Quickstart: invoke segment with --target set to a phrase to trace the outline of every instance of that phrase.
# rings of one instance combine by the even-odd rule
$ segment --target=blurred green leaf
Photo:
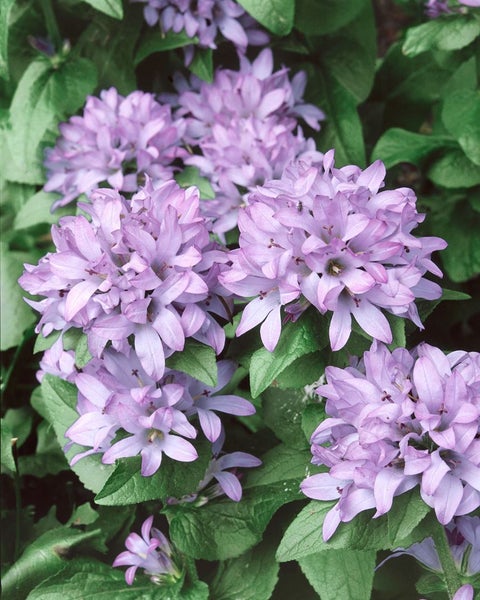
[[[281,36],[287,35],[292,29],[294,20],[295,0],[263,0],[259,3],[258,0],[238,0],[238,3],[256,20],[267,29],[276,35]]]
[[[302,423],[302,413],[310,399],[302,389],[281,390],[277,388],[271,387],[263,392],[262,397],[262,405],[265,424],[274,432],[277,438],[287,444],[301,448],[308,448],[308,440],[303,436]]]
[[[13,433],[11,428],[9,424],[4,418],[0,419],[1,433],[1,458],[2,472],[4,467],[13,473],[16,471],[16,468],[12,450],[12,445]]]
[[[480,92],[466,89],[461,89],[452,92],[444,99],[442,111],[442,120],[446,128],[458,142],[469,159],[476,164],[480,166]]]
[[[480,35],[480,21],[471,15],[464,15],[453,14],[434,19],[420,25],[407,29],[406,38],[402,48],[404,53],[408,56],[414,56],[428,50],[457,50],[468,45]]]
[[[312,586],[323,600],[336,600],[340,598],[344,600],[370,600],[372,591],[373,579],[375,573],[376,551],[363,551],[344,549],[316,553],[302,558],[298,561],[303,572]]]
[[[13,226],[16,230],[22,229],[44,223],[49,224],[57,223],[60,217],[68,213],[70,209],[60,209],[53,213],[51,212],[51,208],[54,201],[60,197],[60,194],[49,193],[41,190],[29,198],[16,214]]]
[[[195,54],[193,59],[189,66],[190,71],[200,79],[209,83],[213,82],[213,57],[211,49],[203,49],[196,47]]]
[[[123,19],[123,5],[122,0],[83,0],[97,10],[109,16],[119,20]]]
[[[191,166],[186,166],[183,170],[178,172],[175,177],[176,181],[181,187],[186,188],[192,186],[196,186],[199,190],[201,199],[215,199],[215,193],[208,179],[201,176],[198,168]]]
[[[434,162],[427,173],[428,177],[437,185],[447,188],[468,188],[480,184],[480,168],[468,158],[460,148],[452,148]]]
[[[295,13],[295,26],[301,31],[306,34],[313,35],[323,35],[331,33],[343,27],[349,23],[359,14],[366,3],[362,0],[358,0],[354,2],[350,0],[296,0]]]
[[[32,427],[33,420],[32,409],[28,406],[17,408],[11,408],[6,411],[4,416],[4,420],[9,426],[12,432],[12,437],[17,438],[17,447],[20,448],[24,443],[30,434]]]
[[[0,242],[0,261],[1,277],[2,283],[0,287],[1,306],[0,315],[0,349],[3,350],[19,345],[22,341],[24,331],[34,323],[36,319],[31,309],[23,300],[23,292],[17,282],[23,271],[23,263],[29,261],[30,256],[26,254],[9,251],[6,244]]]
[[[134,63],[137,65],[150,55],[157,52],[162,52],[183,47],[187,45],[198,43],[198,38],[194,37],[195,38],[189,37],[183,30],[177,33],[170,31],[165,33],[159,30],[152,30],[143,35],[135,55]]]
[[[3,0],[0,4],[0,78],[8,78],[8,41],[10,29],[10,14],[16,0]]]

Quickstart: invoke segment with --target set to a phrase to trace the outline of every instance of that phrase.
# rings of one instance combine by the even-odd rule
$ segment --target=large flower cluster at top
[[[220,276],[226,288],[241,297],[255,297],[245,308],[237,332],[237,336],[263,322],[260,331],[266,349],[274,350],[281,332],[281,307],[295,319],[310,303],[322,313],[333,312],[329,331],[331,347],[335,350],[342,348],[350,336],[352,315],[364,331],[374,338],[387,343],[392,341],[391,327],[381,308],[393,314],[413,320],[418,326],[422,325],[414,302],[415,298],[437,299],[441,294],[440,286],[423,278],[427,270],[441,277],[441,272],[430,259],[432,251],[444,248],[447,243],[436,237],[415,237],[410,233],[424,217],[416,211],[416,197],[410,188],[380,191],[385,175],[384,165],[378,160],[363,171],[357,166],[334,168],[333,151],[328,151],[321,162],[297,162],[287,167],[280,180],[270,181],[249,196],[248,206],[240,211],[238,223],[240,231],[239,248],[230,252],[231,268]]]
[[[154,189],[150,182],[128,201],[114,190],[100,189],[91,195],[91,203],[81,206],[91,217],[91,222],[83,216],[61,218],[59,225],[51,228],[56,251],[42,258],[37,266],[26,265],[26,271],[19,281],[23,288],[33,294],[44,296],[43,300],[29,302],[42,316],[37,329],[47,336],[53,330],[64,331],[72,327],[82,329],[88,337],[89,350],[93,356],[100,357],[108,341],[118,352],[129,353],[130,336],[134,336],[134,346],[143,367],[149,375],[158,379],[163,376],[166,356],[183,349],[186,337],[192,337],[212,347],[219,353],[224,345],[225,334],[215,317],[229,318],[231,309],[227,298],[228,294],[218,283],[218,275],[224,267],[226,253],[209,240],[209,233],[199,211],[198,189],[192,187],[184,191],[172,180]]]
[[[391,352],[383,345],[376,342],[357,365],[345,369],[326,367],[327,383],[319,387],[317,392],[327,398],[326,411],[328,418],[317,427],[311,438],[313,463],[329,467],[329,472],[313,475],[300,485],[303,493],[316,500],[339,500],[326,516],[323,526],[323,539],[328,540],[341,522],[348,522],[362,511],[376,507],[375,518],[389,511],[394,497],[419,485],[422,499],[433,508],[439,521],[447,525],[454,516],[468,514],[480,506],[480,353],[457,351],[446,356],[437,348],[422,343],[412,354],[402,347]]]
[[[286,67],[273,73],[273,55],[269,49],[264,49],[251,64],[246,58],[240,58],[240,70],[217,69],[213,83],[202,82],[193,76],[190,84],[179,77],[176,82],[179,95],[169,100],[179,106],[175,114],[186,121],[185,141],[197,151],[185,160],[186,164],[198,167],[202,175],[209,179],[216,194],[215,200],[202,202],[202,209],[205,216],[215,221],[213,230],[221,234],[233,229],[236,225],[238,208],[245,200],[247,192],[268,179],[279,177],[287,164],[297,157],[322,158],[312,139],[306,140],[297,120],[302,117],[312,128],[319,129],[319,121],[325,117],[318,108],[302,101],[307,77],[304,72],[297,73],[290,82]]]
[[[46,150],[45,163],[48,179],[44,189],[62,194],[61,198],[54,203],[53,208],[66,205],[82,194],[89,192],[103,182],[116,189],[126,192],[135,192],[146,174],[156,180],[165,181],[172,178],[174,171],[173,160],[186,154],[180,146],[185,127],[183,119],[172,119],[170,106],[159,104],[152,94],[136,91],[123,98],[114,87],[100,93],[100,98],[88,96],[82,116],[74,116],[67,122],[60,125],[60,135],[54,147]]]
[[[151,27],[159,23],[163,32],[185,33],[189,38],[198,38],[198,47],[215,49],[218,32],[222,34],[224,38],[232,42],[240,52],[245,52],[248,45],[262,45],[267,43],[269,38],[265,31],[259,28],[258,24],[235,0],[130,0],[134,2],[146,3],[144,10],[144,18]],[[193,57],[194,46],[187,46],[186,51],[186,64],[190,63]]]

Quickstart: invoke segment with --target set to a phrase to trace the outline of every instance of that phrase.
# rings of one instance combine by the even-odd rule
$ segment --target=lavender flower
[[[172,178],[174,171],[173,160],[186,154],[179,145],[186,126],[182,119],[172,120],[170,106],[157,103],[152,94],[135,91],[126,97],[120,96],[114,87],[100,92],[100,98],[89,96],[82,116],[75,116],[59,127],[61,134],[55,146],[46,150],[45,159],[48,181],[44,187],[45,191],[59,192],[63,196],[53,204],[53,209],[68,204],[83,193],[87,193],[103,182],[115,189],[126,192],[135,192],[145,173],[156,180],[165,181]]]
[[[344,369],[330,367],[326,369],[327,384],[318,387],[318,393],[327,398],[326,413],[329,417],[317,427],[311,438],[313,463],[327,465],[331,471],[308,477],[301,485],[302,491],[309,497],[321,500],[339,500],[326,516],[323,527],[324,540],[328,540],[341,522],[350,521],[361,511],[376,507],[375,518],[389,511],[394,497],[420,484],[421,498],[433,508],[439,521],[447,525],[454,516],[468,514],[480,506],[480,462],[479,458],[480,406],[480,353],[455,352],[446,356],[437,348],[422,343],[412,354],[402,347],[391,352],[382,344],[375,343],[357,365]]]
[[[445,528],[452,556],[457,569],[464,581],[480,573],[480,517],[476,516],[455,517]],[[443,571],[433,538],[430,537],[407,548],[398,548],[376,568],[380,568],[387,560],[403,555],[411,555],[431,571],[441,574]],[[453,600],[473,600],[473,587],[467,583],[458,589]]]
[[[476,8],[480,7],[480,0],[456,0],[459,3],[455,5],[450,6],[448,0],[428,0],[425,4],[425,14],[430,18],[437,18],[442,15],[452,14],[454,12],[459,8],[458,4],[470,7],[472,8]],[[462,12],[461,8],[458,12]]]
[[[84,216],[66,217],[51,229],[56,252],[45,255],[37,266],[25,265],[26,271],[19,281],[26,291],[46,297],[40,301],[28,302],[43,315],[36,329],[47,335],[55,329],[64,331],[71,327],[82,328],[87,335],[91,356],[100,357],[108,341],[120,352],[128,353],[130,336],[134,335],[134,345],[141,363],[147,373],[158,379],[163,375],[166,356],[183,349],[186,337],[193,337],[211,346],[219,353],[224,345],[224,332],[213,315],[228,318],[231,310],[227,299],[218,297],[219,293],[229,295],[218,283],[218,275],[227,259],[224,252],[209,241],[209,235],[198,208],[198,192],[195,187],[184,191],[172,180],[154,189],[150,182],[128,202],[114,190],[100,189],[91,195],[92,205],[82,205],[92,218],[91,223]]]
[[[134,2],[145,2],[144,17],[149,26],[153,26],[159,23],[162,31],[166,33],[171,31],[175,33],[184,32],[189,38],[198,38],[198,45],[202,48],[210,48],[215,49],[218,32],[222,34],[224,38],[232,42],[240,52],[245,52],[248,44],[261,45],[268,43],[269,37],[265,32],[258,28],[258,24],[238,3],[230,0],[130,0]],[[186,48],[186,64],[190,63],[193,57],[193,45]]]
[[[303,118],[312,128],[319,129],[319,121],[324,118],[322,111],[312,105],[304,103],[302,98],[306,83],[305,72],[297,73],[290,82],[286,67],[273,73],[273,55],[269,49],[264,49],[252,63],[242,57],[239,71],[220,69],[216,71],[213,83],[205,83],[192,76],[191,84],[177,77],[178,97],[170,98],[171,103],[180,105],[175,115],[186,120],[185,140],[199,152],[186,159],[185,163],[199,168],[201,174],[209,179],[216,194],[216,199],[202,203],[204,214],[215,222],[213,231],[222,234],[236,227],[238,207],[245,202],[247,192],[268,179],[280,176],[285,165],[297,157],[320,159],[322,155],[316,151],[313,139],[306,140],[301,129],[297,126],[298,118]]]
[[[438,238],[415,238],[410,232],[424,217],[416,212],[414,192],[408,188],[379,192],[385,175],[384,165],[378,160],[364,171],[355,166],[333,168],[333,150],[324,155],[323,163],[299,161],[287,167],[280,180],[271,180],[248,197],[249,205],[240,211],[238,224],[240,229],[239,248],[230,252],[232,267],[220,276],[220,280],[227,289],[241,297],[253,298],[245,308],[237,332],[238,336],[261,323],[261,340],[270,352],[276,347],[281,331],[281,310],[283,306],[294,321],[311,303],[322,313],[333,312],[329,331],[331,347],[335,350],[342,348],[350,336],[352,315],[364,331],[374,338],[387,343],[393,341],[390,326],[381,309],[398,316],[412,319],[417,326],[422,327],[414,302],[415,298],[435,299],[441,296],[440,286],[423,278],[427,270],[441,277],[441,272],[430,259],[431,252],[445,247],[446,243]]]
[[[150,576],[150,580],[156,584],[175,583],[181,576],[181,571],[174,561],[173,551],[167,538],[156,528],[152,528],[153,516],[149,516],[144,522],[141,529],[141,537],[135,532],[130,533],[125,542],[127,549],[116,557],[113,563],[113,567],[132,565],[125,571],[125,578],[128,585],[132,585],[138,568],[143,568],[145,574]]]

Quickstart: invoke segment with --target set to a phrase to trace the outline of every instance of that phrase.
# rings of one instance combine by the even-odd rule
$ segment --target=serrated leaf
[[[277,582],[279,566],[275,559],[275,546],[266,540],[256,547],[237,558],[220,563],[217,573],[211,585],[212,597],[216,600],[269,600]]]
[[[31,62],[23,75],[11,103],[10,110],[9,130],[7,134],[7,144],[11,157],[12,163],[9,167],[8,180],[25,183],[42,184],[44,180],[42,165],[41,144],[47,131],[54,128],[59,120],[73,113],[84,103],[86,95],[93,92],[97,81],[96,67],[89,60],[82,58],[71,58],[55,69],[47,59],[39,58]]]
[[[212,50],[208,48],[207,49],[199,48],[197,47],[192,61],[189,66],[190,71],[200,79],[210,84],[213,80],[213,57]]]
[[[449,189],[454,188],[468,188],[480,184],[480,167],[467,158],[467,157],[460,148],[453,148],[447,152],[432,165],[427,174],[428,176],[435,184]]]
[[[62,448],[66,445],[65,431],[78,419],[79,415],[76,410],[77,396],[77,390],[75,386],[59,378],[47,374],[43,377],[41,386],[43,402],[48,413],[48,420],[53,426],[59,443]],[[84,485],[93,492],[98,493],[103,487],[114,469],[113,465],[102,464],[100,455],[92,455],[83,458],[70,468],[77,474]],[[83,448],[74,445],[66,454],[68,461]]]
[[[322,600],[336,600],[340,598],[344,600],[370,600],[375,569],[376,552],[342,549],[322,552],[302,558],[298,561],[303,572],[314,589],[320,596]]]
[[[210,386],[215,386],[217,383],[217,366],[215,352],[212,348],[201,343],[189,340],[186,343],[183,351],[175,353],[167,359],[166,363],[168,367],[175,370],[182,371]]]
[[[182,508],[169,508],[167,513],[170,523],[170,538],[177,548],[188,556],[210,560],[225,560],[239,556],[259,542],[274,513],[284,504],[301,498],[297,489],[290,489],[286,492],[282,483],[246,490],[240,502],[234,502],[228,499],[211,502],[196,509]]]
[[[110,476],[101,490],[96,496],[95,502],[100,505],[115,506],[136,504],[144,501],[160,499],[164,500],[168,497],[178,498],[195,492],[200,482],[203,478],[209,462],[210,453],[204,443],[199,452],[199,458],[189,463],[178,462],[163,456],[162,463],[158,471],[150,477],[143,477],[140,472],[141,457],[134,457],[127,459],[123,459],[117,463],[115,470]]]
[[[17,282],[23,271],[23,263],[28,261],[30,257],[26,254],[10,252],[6,243],[0,243],[1,286],[0,287],[0,348],[2,351],[18,345],[22,342],[24,331],[34,323],[36,319],[31,309],[23,300],[23,293]]]
[[[393,549],[402,545],[431,509],[420,498],[418,492],[415,490],[396,497],[390,512],[376,519],[372,519],[372,511],[364,511],[359,514],[349,523],[341,523],[334,535],[327,543],[323,541],[322,532],[323,522],[327,513],[335,503],[316,501],[310,502],[297,516],[287,530],[281,542],[277,552],[277,560],[284,561],[302,558],[318,552],[325,552],[332,549],[369,550]],[[422,531],[419,536],[421,540],[429,534]],[[410,544],[418,540],[412,537]]]
[[[88,4],[97,10],[109,16],[119,20],[123,19],[123,5],[122,0],[83,0]]]
[[[451,14],[408,29],[406,34],[406,38],[402,50],[408,56],[414,56],[428,50],[446,50],[448,51],[457,50],[468,45],[480,35],[480,21],[469,15],[459,15]]]
[[[449,138],[445,136],[429,135],[418,134],[399,128],[391,128],[383,134],[376,144],[372,152],[372,161],[379,159],[383,161],[387,169],[401,162],[406,162],[418,165],[420,161],[432,153],[440,149],[454,145],[453,141]]]
[[[2,577],[2,599],[7,600],[16,600],[27,597],[29,591],[41,582],[61,570],[64,566],[71,550],[80,544],[84,544],[99,537],[102,532],[98,529],[86,532],[81,532],[77,529],[65,527],[60,527],[43,534],[27,547],[23,554],[19,558]]]
[[[256,397],[269,386],[279,374],[295,360],[301,356],[315,351],[325,346],[327,342],[317,330],[315,317],[304,314],[295,324],[291,322],[284,326],[278,343],[274,351],[270,352],[263,347],[254,352],[250,364],[250,384],[252,396]]]
[[[480,166],[480,93],[477,91],[462,89],[451,92],[444,100],[442,111],[442,120],[446,128],[458,142],[469,159],[476,164]]]
[[[186,188],[192,186],[196,186],[199,190],[201,199],[215,199],[215,193],[208,179],[201,176],[198,168],[191,166],[186,166],[182,171],[178,172],[175,176],[176,181],[181,187]]]
[[[262,3],[257,0],[238,0],[238,3],[255,19],[267,29],[273,33],[280,36],[288,35],[293,27],[295,3],[290,0],[262,0]]]
[[[186,45],[195,44],[199,41],[197,37],[191,38],[183,31],[177,33],[170,31],[165,33],[162,31],[148,31],[142,38],[136,53],[135,55],[134,64],[137,65],[143,60],[152,54],[158,52],[162,52],[186,46]]]

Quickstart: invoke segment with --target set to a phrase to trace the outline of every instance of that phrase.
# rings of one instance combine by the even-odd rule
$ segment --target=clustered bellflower
[[[216,41],[219,31],[225,39],[231,41],[240,52],[245,52],[248,45],[263,45],[269,42],[269,38],[265,31],[259,28],[258,24],[235,0],[130,0],[134,2],[141,2],[147,4],[144,8],[144,17],[149,26],[155,26],[158,22],[163,33],[171,32],[176,33],[184,32],[190,38],[197,38],[199,48],[216,48]],[[193,57],[194,46],[190,45],[185,48],[186,65],[190,63]]]
[[[231,267],[219,277],[227,289],[241,297],[253,298],[244,309],[237,331],[237,336],[262,323],[260,331],[264,346],[271,351],[276,347],[281,331],[281,308],[294,320],[311,304],[323,314],[332,312],[329,334],[332,350],[340,350],[350,337],[352,316],[364,331],[374,338],[387,343],[392,342],[392,331],[383,310],[398,316],[411,319],[417,326],[422,327],[414,298],[435,299],[441,297],[441,287],[423,277],[427,270],[441,277],[441,272],[430,259],[431,252],[446,247],[444,240],[433,237],[416,238],[410,233],[425,217],[416,211],[416,197],[410,188],[380,191],[385,175],[385,166],[378,160],[363,171],[357,166],[334,167],[334,154],[332,150],[325,154],[322,162],[299,161],[287,166],[280,180],[271,180],[248,196],[248,205],[240,211],[238,222],[240,232],[239,248],[230,252]]]
[[[454,13],[456,8],[458,10],[458,4],[472,8],[480,8],[480,0],[457,0],[457,4],[450,6],[448,0],[428,0],[425,4],[425,13],[428,17],[433,18],[437,18],[442,15],[446,15]]]
[[[390,511],[394,497],[419,485],[422,499],[433,509],[440,523],[446,525],[456,516],[465,515],[480,507],[480,353],[457,351],[446,356],[440,349],[422,343],[411,353],[402,347],[390,352],[385,345],[375,342],[357,365],[342,369],[330,366],[326,370],[326,383],[317,389],[318,394],[325,397],[327,419],[318,426],[311,437],[313,464],[329,466],[329,472],[314,475],[304,480],[300,487],[307,497],[322,500],[339,500],[324,519],[323,534],[325,541],[332,536],[340,522],[348,522],[362,511],[375,507],[377,517]]]
[[[140,536],[135,532],[131,532],[126,539],[125,544],[127,550],[119,554],[113,562],[113,567],[129,566],[125,573],[125,578],[128,585],[132,585],[138,568],[144,569],[144,574],[150,576],[150,580],[157,585],[173,583],[181,577],[181,570],[175,561],[174,553],[169,541],[161,531],[153,526],[153,516],[149,516],[143,523]]]
[[[212,83],[204,82],[193,76],[189,82],[177,75],[176,84],[179,94],[173,97],[165,96],[174,105],[179,105],[174,116],[186,122],[185,141],[195,150],[194,154],[185,159],[185,164],[196,166],[202,175],[210,181],[215,192],[215,200],[202,202],[203,215],[214,221],[213,230],[220,235],[236,227],[238,207],[245,202],[247,192],[262,184],[268,179],[280,177],[284,167],[292,160],[300,157],[321,158],[322,154],[317,151],[313,139],[306,139],[297,119],[302,118],[314,129],[320,129],[319,121],[325,117],[317,107],[302,101],[307,78],[304,72],[299,72],[290,81],[286,67],[274,72],[272,51],[264,49],[252,63],[241,56],[239,70],[217,69]]]
[[[45,297],[39,301],[29,301],[30,305],[42,314],[37,331],[47,335],[54,330],[66,331],[72,327],[82,329],[88,337],[89,350],[93,356],[99,357],[108,343],[119,352],[128,353],[133,335],[135,349],[142,366],[149,375],[157,379],[163,376],[166,357],[177,351],[183,350],[186,338],[191,337],[212,347],[218,354],[224,346],[225,334],[216,317],[228,319],[231,312],[229,294],[217,281],[227,259],[224,251],[210,240],[204,220],[199,213],[198,189],[194,188],[182,189],[172,180],[155,187],[149,182],[127,202],[116,190],[99,189],[91,195],[91,204],[82,204],[82,208],[91,216],[91,222],[83,215],[60,218],[59,226],[52,226],[52,237],[57,251],[48,254],[36,265],[26,265],[26,271],[19,281],[27,292]]]
[[[165,181],[172,178],[174,171],[173,162],[187,153],[179,145],[185,129],[185,123],[180,119],[173,119],[170,107],[157,102],[152,94],[139,91],[134,91],[126,97],[121,96],[114,87],[101,92],[99,97],[88,96],[82,116],[74,116],[67,122],[60,125],[60,135],[54,147],[46,150],[44,163],[47,173],[47,182],[44,187],[45,191],[61,193],[62,197],[53,204],[53,209],[67,204],[104,183],[110,187],[125,192],[135,192],[139,184],[144,182],[144,173],[156,180]]]

